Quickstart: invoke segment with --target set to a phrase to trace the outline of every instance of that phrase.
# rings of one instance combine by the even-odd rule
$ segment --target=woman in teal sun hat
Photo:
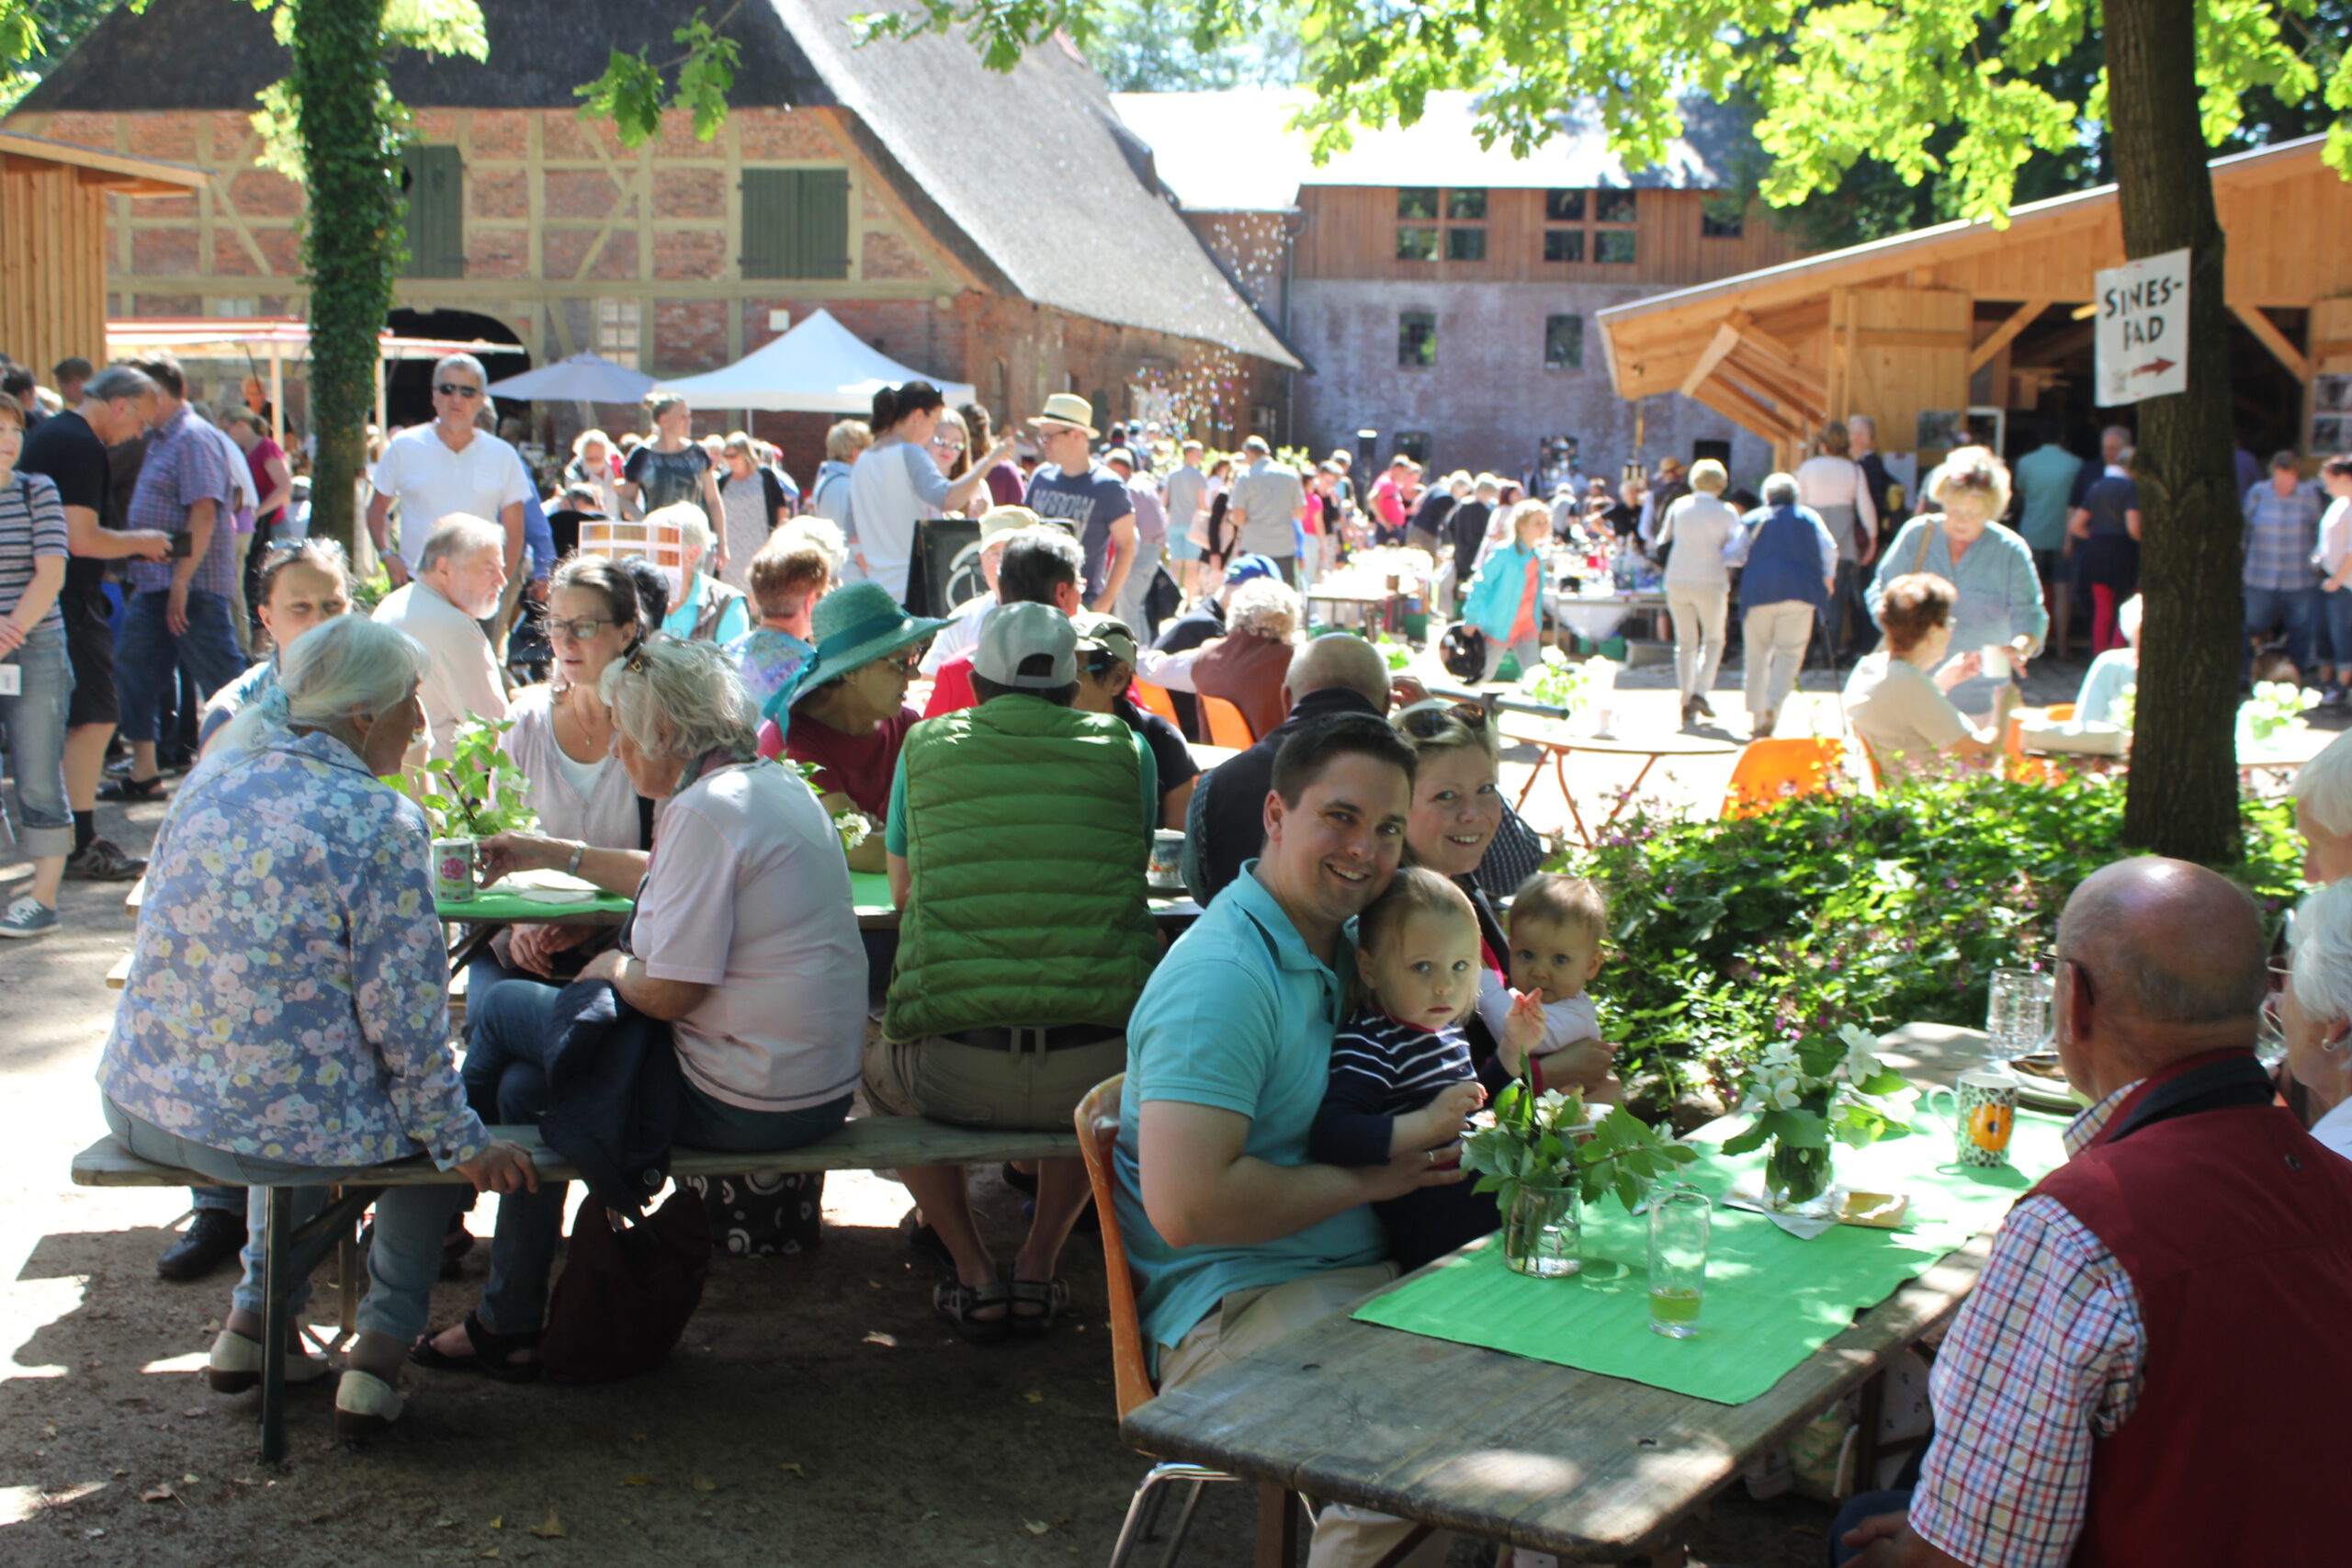
[[[924,648],[947,621],[909,615],[879,584],[862,582],[841,587],[820,601],[812,615],[814,653],[795,682],[784,687],[768,702],[760,733],[760,752],[816,767],[811,782],[830,815],[854,808],[870,819],[875,830],[848,855],[852,871],[880,873],[886,868],[883,837],[890,785],[906,732],[922,716],[905,703],[906,689]]]

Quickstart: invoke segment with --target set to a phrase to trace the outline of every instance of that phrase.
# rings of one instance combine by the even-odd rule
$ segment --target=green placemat
[[[466,902],[436,900],[436,917],[444,921],[561,922],[593,917],[626,918],[632,907],[631,900],[612,895],[578,902],[557,904],[492,890]]]
[[[1705,1147],[1684,1175],[1716,1201],[1705,1299],[1696,1336],[1671,1340],[1647,1327],[1647,1216],[1629,1216],[1613,1197],[1585,1210],[1582,1275],[1567,1280],[1536,1280],[1508,1270],[1494,1239],[1407,1286],[1372,1299],[1353,1314],[1361,1320],[1634,1381],[1726,1404],[1755,1399],[1898,1286],[1995,1223],[2038,1178],[2064,1160],[2061,1118],[2022,1111],[2017,1118],[2010,1168],[1980,1171],[1952,1164],[1950,1128],[1926,1118],[1916,1133],[1837,1154],[1837,1180],[1853,1190],[1908,1193],[1911,1208],[1899,1232],[1841,1225],[1813,1240],[1798,1240],[1758,1214],[1725,1208],[1720,1200],[1738,1180],[1760,1170],[1761,1153],[1733,1159]]]
[[[890,909],[896,908],[886,874],[864,873],[853,871],[850,874],[854,905],[861,909],[871,908]]]

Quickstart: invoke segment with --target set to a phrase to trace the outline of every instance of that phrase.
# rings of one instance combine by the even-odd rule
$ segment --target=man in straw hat
[[[1036,434],[1043,460],[1031,479],[1026,498],[1028,508],[1043,518],[1067,523],[1079,536],[1085,552],[1085,598],[1090,608],[1111,615],[1136,562],[1137,533],[1132,497],[1125,483],[1108,468],[1093,460],[1089,442],[1096,434],[1091,402],[1072,393],[1056,393],[1047,399],[1044,412],[1028,421]]]

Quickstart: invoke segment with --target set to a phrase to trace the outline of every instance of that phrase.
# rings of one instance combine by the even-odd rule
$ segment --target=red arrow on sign
[[[2160,375],[2174,367],[2177,362],[2160,357],[2145,365],[2136,367],[2130,373],[2133,376]]]

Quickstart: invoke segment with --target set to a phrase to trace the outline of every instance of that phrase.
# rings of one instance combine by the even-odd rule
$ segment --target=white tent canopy
[[[767,344],[732,365],[712,372],[660,383],[660,390],[678,393],[705,408],[861,415],[868,414],[874,392],[883,386],[932,378],[890,357],[861,340],[821,308]],[[976,390],[969,383],[935,380],[949,403],[973,400]]]

